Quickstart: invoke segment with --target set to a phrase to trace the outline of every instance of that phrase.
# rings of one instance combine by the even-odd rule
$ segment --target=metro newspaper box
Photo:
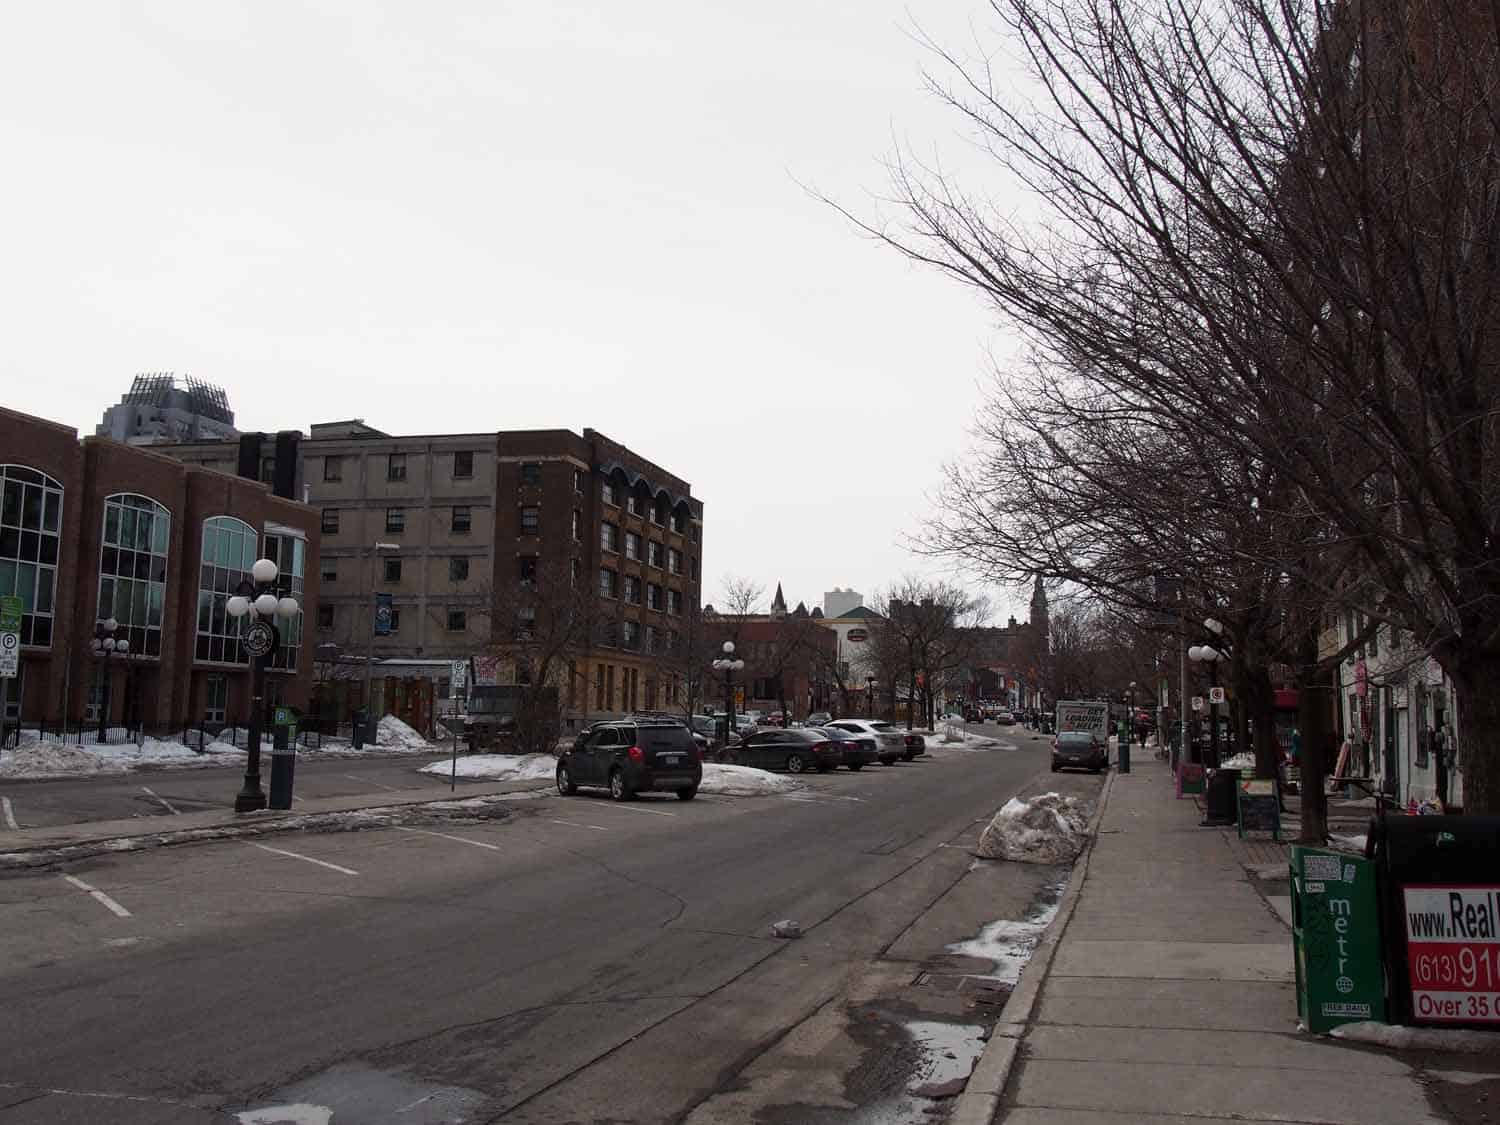
[[[1299,1018],[1310,1032],[1323,1033],[1346,1022],[1385,1021],[1385,984],[1375,862],[1346,853],[1294,844],[1290,858],[1293,919],[1293,944]]]
[[[1393,1014],[1400,1023],[1449,1027],[1500,1028],[1500,816],[1386,816],[1373,826],[1372,839],[1379,873]]]

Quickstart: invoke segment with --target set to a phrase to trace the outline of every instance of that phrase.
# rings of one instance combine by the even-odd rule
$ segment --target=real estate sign
[[[1413,1016],[1420,1022],[1500,1024],[1500,885],[1408,885],[1403,888],[1407,962]]]

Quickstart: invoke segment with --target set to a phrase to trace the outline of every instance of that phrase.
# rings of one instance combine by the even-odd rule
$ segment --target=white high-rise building
[[[851,588],[845,589],[836,587],[831,591],[824,592],[823,613],[826,618],[834,618],[839,617],[857,608],[863,604],[863,595]]]

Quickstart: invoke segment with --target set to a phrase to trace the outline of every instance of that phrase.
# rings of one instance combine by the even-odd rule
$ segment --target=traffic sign
[[[450,677],[452,690],[456,693],[465,690],[467,682],[467,660],[453,660],[451,664]]]
[[[1216,686],[1210,688],[1209,702],[1214,705],[1224,704],[1226,700],[1226,692],[1224,687]]]
[[[1203,711],[1205,704],[1205,699],[1201,696],[1193,696],[1191,702],[1191,709],[1194,711]]]
[[[0,598],[0,633],[11,632],[19,633],[24,609],[22,599],[17,596],[5,596]]]
[[[20,629],[22,620],[23,606],[21,598],[14,596],[0,597],[0,678],[13,678],[18,675],[19,665]]]

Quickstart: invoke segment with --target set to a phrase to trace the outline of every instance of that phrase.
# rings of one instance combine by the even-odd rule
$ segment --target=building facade
[[[234,416],[223,388],[189,377],[180,379],[171,373],[153,373],[136,376],[130,389],[117,404],[106,411],[94,435],[130,444],[208,440],[221,441],[235,438]]]
[[[282,647],[272,656],[267,698],[305,708],[311,688],[314,636],[307,624],[316,614],[318,591],[318,520],[314,509],[274,496],[260,483],[192,466],[143,448],[96,437],[79,441],[76,430],[0,408],[0,487],[0,595],[19,595],[23,606],[20,675],[4,684],[6,720],[50,726],[107,723],[166,730],[207,722],[243,722],[250,714],[250,665],[239,639],[243,623],[228,616],[224,606],[257,557],[271,557],[281,569],[280,592],[297,597],[304,612],[282,628]],[[115,639],[127,642],[126,654],[101,661],[90,650],[96,624],[112,618],[117,624]]]
[[[699,607],[703,507],[687,482],[598,431],[534,430],[397,437],[353,420],[313,425],[308,433],[246,434],[237,442],[200,442],[160,447],[162,451],[193,464],[258,478],[320,510],[320,603],[314,630],[318,643],[338,647],[345,675],[372,655],[376,675],[438,677],[438,697],[448,695],[444,664],[474,658],[478,685],[526,683],[544,663],[574,725],[584,716],[676,705],[689,633]],[[548,626],[567,615],[587,619],[553,652],[547,648]],[[377,597],[389,599],[389,632],[375,636]]]

